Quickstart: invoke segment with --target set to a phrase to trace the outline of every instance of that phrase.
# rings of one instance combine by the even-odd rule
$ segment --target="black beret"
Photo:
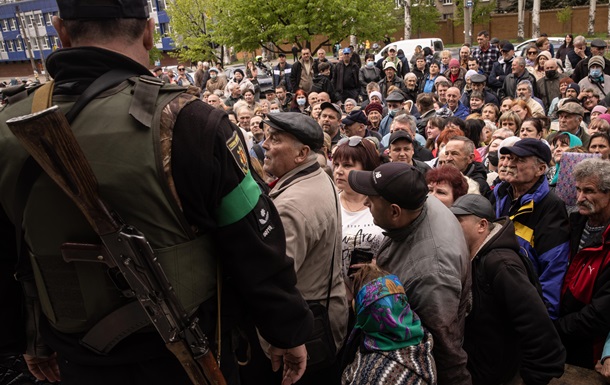
[[[275,129],[283,131],[294,136],[302,143],[310,147],[314,151],[321,149],[324,143],[324,136],[323,131],[319,124],[311,117],[297,112],[281,112],[283,113],[268,114],[265,123]]]
[[[107,19],[119,19],[124,18],[147,19],[149,16],[147,0],[57,0],[59,11],[59,15],[63,20],[86,19],[94,20]]]

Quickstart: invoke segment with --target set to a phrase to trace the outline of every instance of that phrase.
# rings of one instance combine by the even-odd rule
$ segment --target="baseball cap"
[[[488,199],[478,194],[466,194],[466,195],[459,197],[450,208],[451,212],[456,216],[463,215],[472,215],[492,221],[495,219],[495,214],[492,206]]]
[[[291,134],[295,137],[302,143],[309,146],[314,151],[320,150],[324,143],[324,138],[323,131],[319,124],[312,118],[303,114],[295,112],[281,112],[283,113],[269,114],[264,122],[274,129],[280,130]]]
[[[513,146],[507,147],[502,147],[499,151],[502,155],[512,154],[518,157],[525,157],[534,156],[542,160],[548,164],[551,160],[551,152],[549,147],[545,143],[540,140],[532,138],[524,138],[516,142]]]
[[[392,50],[396,51],[397,47],[396,49],[396,45],[391,45],[388,49],[388,51],[392,51]]]
[[[563,112],[576,115],[583,116],[585,111],[583,107],[578,103],[574,102],[567,102],[563,104],[558,108],[557,112],[559,113]]]
[[[57,0],[57,4],[59,9],[59,16],[65,20],[92,20],[115,19],[129,18],[140,19],[147,19],[149,16],[147,0],[131,0],[127,1],[111,0],[94,0],[90,1],[74,0]]]
[[[347,47],[343,49],[343,53],[345,54],[349,54],[351,53],[351,49],[348,47]]]
[[[502,46],[501,51],[503,51],[507,52],[513,50],[514,50],[514,45],[512,43],[508,42],[509,43],[506,43]]]
[[[320,105],[321,111],[322,111],[328,108],[332,109],[338,113],[340,115],[342,115],[342,112],[339,106],[333,103],[327,102],[325,102]]]
[[[359,171],[353,170],[349,173],[348,182],[351,188],[356,192],[364,195],[373,196],[380,196],[389,202],[406,209],[413,210],[420,208],[426,202],[428,191],[428,187],[424,175],[413,166],[399,162],[392,162],[383,164],[372,171]]]
[[[367,118],[363,111],[361,110],[354,110],[350,112],[350,113],[346,118],[342,119],[342,123],[347,126],[357,123],[367,124]]]
[[[398,140],[403,139],[407,140],[409,143],[413,143],[413,140],[410,134],[409,135],[406,131],[400,130],[399,130],[392,133],[389,140],[389,144],[391,144]]]
[[[389,61],[385,63],[383,69],[385,70],[389,68],[391,68],[395,71],[396,71],[396,67],[394,63]]]

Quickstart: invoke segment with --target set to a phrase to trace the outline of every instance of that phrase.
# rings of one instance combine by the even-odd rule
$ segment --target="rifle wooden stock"
[[[118,231],[121,227],[112,217],[100,199],[98,192],[98,183],[92,170],[70,127],[69,123],[57,105],[40,112],[10,119],[6,123],[10,129],[24,147],[43,169],[55,182],[77,205],[97,234],[104,235]]]
[[[136,229],[123,223],[118,217],[113,217],[109,209],[99,196],[97,180],[89,163],[76,139],[66,118],[56,105],[40,112],[11,119],[6,122],[9,128],[28,152],[61,189],[73,200],[104,244],[105,254],[97,245],[86,245],[64,244],[63,249],[67,260],[97,262],[104,263],[110,267],[117,267],[123,275],[133,295],[137,299],[165,342],[167,347],[178,359],[194,385],[227,385],[207,344],[207,340],[195,319],[191,319],[185,311],[144,236]]]

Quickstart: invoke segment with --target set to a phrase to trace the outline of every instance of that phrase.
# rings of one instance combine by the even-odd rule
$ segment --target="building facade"
[[[0,0],[0,63],[22,62],[29,61],[32,56],[36,62],[40,73],[41,67],[40,60],[45,58],[54,50],[62,46],[51,21],[53,16],[58,15],[58,8],[55,0],[28,0],[24,1],[6,0]],[[157,48],[163,51],[170,51],[172,47],[172,41],[168,34],[170,30],[169,18],[166,12],[166,0],[148,0],[150,15],[155,21],[161,39],[157,44]]]

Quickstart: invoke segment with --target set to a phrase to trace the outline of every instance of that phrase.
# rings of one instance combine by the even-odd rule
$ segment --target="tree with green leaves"
[[[155,31],[153,40],[155,44],[149,52],[149,61],[151,65],[152,65],[158,61],[160,61],[162,57],[162,53],[160,49],[156,47],[156,43],[157,45],[161,40],[161,35],[159,32]]]
[[[187,62],[193,62],[206,60],[219,61],[221,58],[217,56],[216,51],[213,47],[212,33],[215,24],[212,19],[214,6],[211,0],[167,0],[167,13],[171,21],[171,31],[169,35],[172,39],[174,43],[175,51],[169,54],[177,57],[180,61]]]
[[[414,0],[418,3],[411,5],[412,30],[414,31],[418,38],[420,38],[422,32],[426,32],[433,33],[439,31],[439,26],[437,22],[442,16],[432,1],[428,0]]]
[[[299,48],[308,47],[315,52],[319,47],[343,40],[354,34],[361,40],[379,40],[386,34],[395,31],[400,19],[393,14],[395,4],[393,0],[381,0],[373,2],[366,0],[213,0],[215,23],[213,35],[219,42],[242,51],[253,51],[268,43],[273,52],[286,52],[281,45],[296,43]],[[324,37],[316,47],[312,47],[313,38],[320,36]],[[177,2],[194,0],[174,0]]]
[[[483,24],[488,23],[491,17],[491,13],[496,12],[496,1],[494,0],[488,2],[480,0],[472,0],[472,8],[471,27],[475,24]],[[454,17],[454,23],[457,25],[462,25],[464,21],[464,2],[469,0],[455,0],[456,11]]]

